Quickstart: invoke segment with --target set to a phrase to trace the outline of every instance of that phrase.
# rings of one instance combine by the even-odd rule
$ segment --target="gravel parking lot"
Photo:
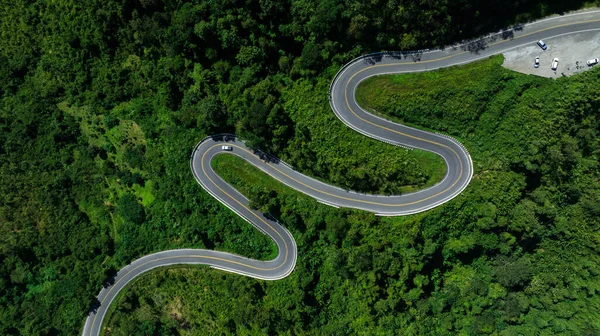
[[[588,59],[600,58],[600,31],[592,31],[545,39],[544,42],[548,45],[548,49],[544,51],[534,43],[530,46],[526,46],[504,53],[505,60],[503,65],[508,69],[527,74],[532,74],[544,77],[555,78],[563,76],[569,76],[573,74],[591,69],[586,63]],[[551,70],[551,64],[554,57],[559,58],[559,64],[556,71]],[[538,69],[533,66],[535,57],[540,57],[540,65]]]

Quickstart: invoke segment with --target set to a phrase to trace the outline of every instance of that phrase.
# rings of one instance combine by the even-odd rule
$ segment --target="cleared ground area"
[[[524,46],[504,53],[505,61],[503,65],[507,68],[516,71],[527,74],[532,74],[544,77],[555,78],[563,76],[569,76],[575,73],[585,71],[592,68],[586,64],[587,60],[595,58],[600,58],[600,31],[591,31],[544,39],[544,41],[549,47],[544,51],[534,43],[528,46]],[[559,63],[556,71],[551,69],[551,65],[553,58],[559,58]],[[534,61],[535,57],[540,57],[540,64],[539,68],[534,68]]]

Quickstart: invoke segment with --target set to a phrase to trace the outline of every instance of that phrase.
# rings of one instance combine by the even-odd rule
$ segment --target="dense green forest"
[[[230,251],[254,258],[269,258],[273,253],[272,243],[201,190],[189,170],[189,155],[197,141],[214,132],[234,132],[313,176],[353,190],[393,193],[428,185],[440,177],[440,160],[429,155],[381,145],[344,127],[329,110],[327,91],[332,77],[345,61],[368,51],[435,47],[486,33],[511,24],[582,6],[582,1],[370,1],[160,1],[2,1],[0,15],[0,325],[0,335],[75,335],[80,331],[89,306],[105,279],[126,263],[145,254],[169,248],[194,247]],[[470,90],[443,94],[448,101],[469,99],[471,106],[451,111],[440,105],[426,118],[410,108],[432,104],[439,90],[422,96],[396,90],[401,77],[391,80],[385,97],[365,97],[367,105],[406,122],[451,133],[464,141],[476,160],[476,177],[464,195],[436,211],[404,218],[378,218],[362,212],[330,209],[282,188],[271,205],[260,201],[273,182],[246,192],[257,200],[255,206],[276,210],[297,239],[301,258],[296,271],[286,280],[268,283],[204,269],[163,271],[148,276],[124,296],[112,323],[114,334],[169,334],[220,331],[226,332],[341,333],[412,331],[416,333],[520,331],[599,333],[596,294],[598,226],[597,102],[598,70],[556,82],[512,74],[492,62],[481,74],[481,88],[473,82]],[[404,94],[406,106],[389,101],[395,95]],[[551,100],[552,89],[565,94]],[[212,311],[193,310],[208,304]],[[175,312],[161,310],[167,303]]]
[[[599,121],[600,99],[596,93],[600,80],[600,69],[556,80],[518,74],[501,67],[502,55],[484,61],[429,73],[378,77],[365,81],[357,92],[364,105],[389,117],[428,128],[442,128],[463,141],[473,156],[476,173],[467,191],[447,205],[411,217],[379,218],[365,212],[330,208],[285,187],[235,156],[219,155],[212,164],[217,172],[252,200],[255,208],[276,214],[293,233],[299,248],[298,266],[290,277],[276,282],[260,282],[198,268],[159,271],[142,277],[122,298],[108,324],[112,335],[144,334],[371,334],[442,335],[465,334],[528,335],[597,335],[600,331],[600,247]]]

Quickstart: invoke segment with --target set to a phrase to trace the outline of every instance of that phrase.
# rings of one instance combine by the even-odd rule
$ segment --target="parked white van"
[[[544,50],[548,49],[547,48],[547,45],[546,44],[543,40],[540,40],[537,42],[538,46]]]

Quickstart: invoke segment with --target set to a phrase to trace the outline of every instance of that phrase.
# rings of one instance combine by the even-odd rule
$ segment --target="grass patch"
[[[421,185],[407,185],[400,188],[402,194],[418,191],[432,186],[441,181],[447,172],[445,163],[441,157],[428,151],[416,150],[411,150],[410,154],[418,163],[427,178],[425,182]]]
[[[308,198],[311,198],[303,194],[292,189],[279,182],[246,161],[234,155],[216,155],[211,164],[213,168],[222,178],[247,197],[251,194],[250,187],[256,185],[275,191],[280,194],[301,195]],[[429,187],[442,180],[446,172],[445,166],[442,159],[438,156],[425,151],[414,150],[413,157],[419,162],[430,177],[424,185],[424,187]],[[419,186],[408,186],[401,187],[402,193],[407,193],[419,190],[423,188]],[[439,160],[442,162],[441,168]],[[329,183],[327,181],[322,182]]]
[[[251,194],[250,186],[258,186],[273,190],[279,194],[300,195],[309,198],[303,194],[292,189],[277,181],[262,171],[236,155],[216,155],[212,161],[211,164],[216,173],[241,193],[247,197]]]
[[[457,88],[467,88],[482,85],[491,73],[500,70],[503,62],[503,55],[497,55],[485,60],[473,62],[466,65],[454,66],[426,72],[374,76],[363,81],[356,90],[356,100],[360,106],[377,114],[381,113],[376,109],[382,104],[382,99],[399,98],[403,97],[423,101],[427,99],[427,94]],[[469,103],[471,99],[461,100],[461,103]],[[447,100],[443,96],[438,98],[442,100]],[[386,114],[382,114],[386,117],[394,117]],[[434,106],[430,104],[425,106]]]
[[[547,79],[517,73],[502,67],[504,59],[501,54],[486,59],[467,64],[420,73],[385,75],[369,78],[360,84],[356,93],[357,102],[368,111],[387,119],[426,131],[439,132],[451,135],[467,147],[472,156],[477,156],[478,145],[471,142],[477,132],[484,131],[493,133],[499,120],[508,112],[507,107],[512,105],[522,88],[514,83],[522,81],[531,86],[542,86],[548,83]],[[482,126],[481,120],[487,121]]]
[[[133,184],[132,188],[134,192],[135,195],[139,198],[141,198],[141,201],[142,205],[146,207],[150,205],[156,198],[152,193],[154,182],[150,180],[146,181],[143,187],[138,184]]]

